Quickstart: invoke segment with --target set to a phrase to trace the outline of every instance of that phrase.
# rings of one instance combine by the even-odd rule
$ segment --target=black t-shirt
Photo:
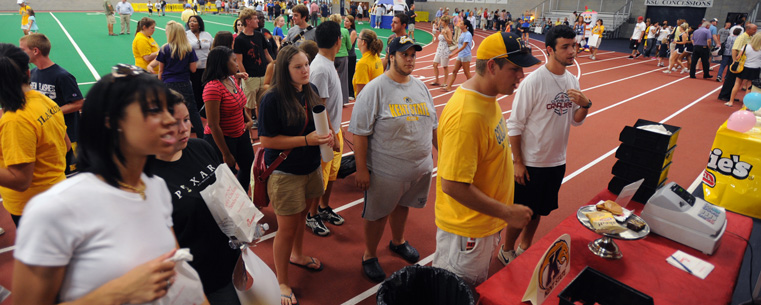
[[[327,4],[322,4],[321,8],[322,16],[323,17],[327,17],[329,16],[329,12]]]
[[[279,135],[292,136],[303,136],[315,131],[315,127],[310,109],[307,126],[304,132],[299,133],[304,126],[305,121],[291,122],[286,122],[281,114],[281,104],[279,94],[276,89],[267,92],[262,98],[259,108],[258,131],[259,136],[274,137]],[[287,173],[299,175],[305,175],[312,172],[320,166],[320,151],[318,146],[301,146],[293,149],[286,159],[275,169]],[[284,150],[271,149],[267,148],[265,151],[265,164],[270,165],[279,155]],[[302,105],[306,104],[300,91],[297,95]],[[316,93],[317,89],[314,85],[310,84]]]
[[[230,283],[234,267],[240,254],[239,250],[230,248],[228,244],[229,239],[219,228],[199,192],[215,181],[214,171],[220,162],[213,148],[203,140],[194,138],[189,140],[188,145],[183,151],[180,159],[173,162],[166,162],[157,159],[154,164],[155,174],[164,179],[171,194],[173,209],[172,216],[175,234],[181,248],[189,248],[195,258],[190,264],[198,273],[206,294],[216,291]]]
[[[78,87],[77,82],[75,77],[57,64],[53,65],[45,69],[40,70],[34,67],[31,71],[31,75],[30,86],[32,90],[37,90],[56,102],[60,107],[75,101],[82,100],[83,96]],[[79,111],[66,114],[64,114],[64,118],[70,140],[75,143],[78,139],[78,127],[80,116]]]
[[[254,30],[253,35],[249,36],[242,32],[237,35],[234,45],[234,54],[242,54],[242,63],[246,71],[250,77],[263,77],[266,72],[267,60],[265,56],[264,50],[269,48],[269,44],[262,33]]]
[[[263,34],[263,35],[267,41],[268,46],[267,48],[268,52],[274,61],[275,59],[276,61],[277,52],[278,52],[277,48],[277,44],[273,36],[270,31],[265,28],[261,28],[254,31],[258,31]],[[266,66],[265,68],[265,73],[266,71]]]
[[[415,15],[415,10],[408,10],[406,13],[409,18],[408,24],[414,24],[416,23],[414,15]]]
[[[280,15],[281,13],[281,6],[277,4],[274,7],[274,11],[275,15]]]

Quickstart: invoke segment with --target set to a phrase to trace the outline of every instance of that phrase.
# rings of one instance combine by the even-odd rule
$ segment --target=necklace
[[[556,78],[556,75],[550,71],[551,75],[552,75],[551,77],[555,83],[561,91],[561,93],[563,93],[567,91],[564,87],[559,84]],[[561,77],[562,77],[564,81],[565,77],[565,70],[564,73]]]
[[[117,181],[119,186],[133,192],[140,194],[142,200],[146,200],[145,189],[146,191],[146,185],[141,181],[143,180],[139,180],[138,186],[136,187],[125,183],[120,181]]]

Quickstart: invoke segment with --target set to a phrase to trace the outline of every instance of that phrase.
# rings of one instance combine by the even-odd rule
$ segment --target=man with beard
[[[456,90],[442,112],[437,137],[439,143],[438,168],[436,188],[435,219],[437,227],[436,248],[433,259],[433,266],[444,268],[460,276],[468,283],[475,286],[486,280],[493,253],[499,244],[500,232],[507,226],[518,228],[525,226],[531,218],[531,210],[525,206],[513,204],[514,179],[513,166],[504,117],[497,99],[498,94],[511,95],[524,75],[523,69],[540,63],[527,48],[522,48],[519,36],[511,33],[501,32],[490,35],[481,42],[476,55],[476,74]]]
[[[364,221],[365,249],[362,259],[363,273],[374,282],[384,281],[386,275],[378,261],[377,248],[385,229],[386,222],[390,223],[392,237],[388,248],[411,264],[418,262],[419,252],[404,238],[404,230],[410,207],[423,208],[427,201],[433,172],[432,147],[437,145],[436,137],[437,117],[431,94],[424,83],[418,79],[410,76],[415,66],[416,53],[423,48],[405,35],[392,39],[389,46],[390,69],[367,84],[356,99],[348,131],[353,133],[357,171],[355,177],[356,185],[365,192],[363,215]]]
[[[579,81],[565,68],[573,64],[576,54],[574,47],[575,34],[572,28],[563,25],[551,28],[546,35],[545,43],[548,56],[547,64],[539,68],[528,76],[518,89],[512,107],[513,111],[507,123],[509,140],[514,160],[515,194],[515,203],[529,206],[533,212],[532,219],[523,230],[509,227],[506,232],[506,242],[500,250],[498,257],[502,263],[506,265],[517,256],[530,247],[541,217],[558,208],[558,193],[565,173],[566,151],[571,124],[577,126],[582,124],[592,103],[580,90]],[[518,249],[514,249],[516,241],[522,230],[523,234]]]

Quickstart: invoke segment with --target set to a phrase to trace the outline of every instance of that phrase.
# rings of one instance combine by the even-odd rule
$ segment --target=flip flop
[[[291,305],[297,305],[299,304],[297,299],[296,299],[294,293],[293,295],[293,291],[290,295],[281,294],[280,296],[281,298],[281,304],[283,304],[283,300],[282,299],[288,299]],[[294,302],[295,299],[296,301]]]
[[[733,105],[729,102],[723,104],[728,107],[733,107]]]
[[[323,270],[323,266],[321,263],[318,267],[314,268],[309,266],[315,265],[316,267],[317,263],[314,258],[315,257],[308,257],[311,261],[305,264],[299,264],[292,261],[289,261],[289,263],[298,267],[305,269],[309,271],[315,272]]]

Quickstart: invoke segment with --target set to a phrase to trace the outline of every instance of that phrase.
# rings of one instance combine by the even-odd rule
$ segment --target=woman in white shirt
[[[171,153],[175,145],[176,121],[167,108],[167,99],[173,98],[162,82],[139,67],[118,64],[111,72],[95,84],[89,92],[82,110],[78,157],[79,174],[58,184],[32,199],[27,206],[17,234],[13,280],[15,304],[50,304],[75,301],[103,304],[147,303],[169,295],[169,303],[176,300],[172,296],[180,296],[182,287],[171,289],[175,276],[175,263],[167,259],[173,255],[177,244],[173,231],[171,198],[164,180],[152,174],[151,166],[155,159],[154,155]]]
[[[746,59],[743,70],[740,74],[737,75],[737,80],[731,92],[730,100],[724,105],[732,107],[737,93],[744,82],[749,83],[754,80],[758,79],[761,72],[761,35],[754,35],[744,48]],[[740,56],[743,51],[741,49],[737,56]],[[737,61],[738,57],[733,60]]]
[[[203,19],[199,16],[195,15],[190,17],[186,25],[187,30],[186,33],[187,38],[198,58],[196,70],[190,74],[194,97],[194,101],[186,101],[192,113],[194,111],[200,112],[203,105],[202,92],[203,94],[203,88],[201,79],[206,67],[207,58],[213,41],[213,38],[211,34],[205,31],[205,27]],[[205,113],[200,115],[205,117]]]

